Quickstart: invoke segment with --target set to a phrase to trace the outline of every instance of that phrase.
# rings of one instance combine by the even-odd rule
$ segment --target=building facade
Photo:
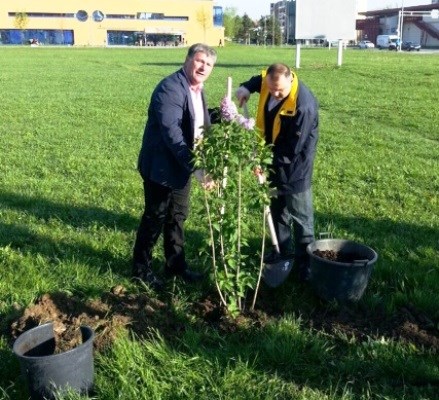
[[[367,39],[375,43],[378,35],[385,34],[399,35],[403,41],[410,41],[418,43],[423,47],[430,48],[439,48],[439,12],[433,11],[439,9],[439,4],[433,0],[431,4],[407,7],[404,8],[404,16],[401,22],[400,17],[401,8],[391,8],[379,10],[368,11],[359,13],[361,18],[357,19],[356,25],[358,40]]]
[[[279,26],[282,38],[282,44],[293,44],[295,41],[295,24],[296,4],[295,0],[283,0],[270,4],[270,13],[272,17],[276,20]]]
[[[49,45],[94,46],[171,46],[190,45],[202,41],[214,47],[224,42],[223,13],[222,7],[214,6],[213,0],[129,0],[119,1],[97,0],[77,0],[65,1],[43,0],[16,0],[12,1],[0,1],[0,45],[14,45],[30,43]]]

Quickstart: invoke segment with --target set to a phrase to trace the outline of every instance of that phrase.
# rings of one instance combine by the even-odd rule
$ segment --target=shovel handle
[[[279,254],[280,252],[279,244],[277,239],[277,235],[275,229],[274,224],[271,213],[270,207],[267,204],[264,209],[264,210],[269,228],[271,238],[273,246],[276,252]],[[265,183],[265,177],[262,173],[257,175],[258,181],[261,184]]]
[[[277,236],[274,225],[270,209],[269,205],[265,207],[265,212],[270,232],[270,234],[273,246],[275,250],[278,254],[280,253],[279,242],[278,244]]]
[[[245,100],[242,105],[243,113],[243,114],[245,118],[249,118],[249,113],[247,103]]]
[[[264,210],[269,228],[271,238],[273,246],[275,250],[278,254],[280,254],[280,250],[276,232],[273,220],[271,213],[270,207],[267,205]],[[261,184],[265,183],[266,177],[262,174],[258,174],[257,176],[259,184]],[[247,103],[245,102],[244,101],[243,106],[244,115],[248,117],[248,114]]]

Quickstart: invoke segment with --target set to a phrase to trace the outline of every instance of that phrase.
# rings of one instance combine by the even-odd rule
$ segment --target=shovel
[[[264,210],[270,233],[272,244],[275,252],[278,256],[273,261],[265,263],[262,273],[262,277],[268,286],[274,288],[282,284],[286,279],[291,271],[293,264],[293,260],[289,258],[282,258],[280,251],[276,233],[269,205],[266,205]],[[249,118],[249,114],[247,104],[246,102],[242,103],[243,113],[246,118]],[[265,182],[265,176],[258,174],[258,180],[261,185]]]
[[[282,284],[286,279],[291,271],[293,264],[293,260],[289,258],[283,258],[280,252],[278,241],[271,213],[270,207],[267,204],[264,209],[272,243],[276,257],[270,262],[265,262],[264,268],[262,274],[263,279],[268,286],[274,288]],[[265,177],[261,175],[258,175],[259,183],[264,183]]]

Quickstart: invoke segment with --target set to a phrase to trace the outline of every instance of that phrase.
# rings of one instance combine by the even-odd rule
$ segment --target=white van
[[[379,49],[397,49],[399,42],[399,36],[397,35],[378,35],[376,41],[376,47]]]

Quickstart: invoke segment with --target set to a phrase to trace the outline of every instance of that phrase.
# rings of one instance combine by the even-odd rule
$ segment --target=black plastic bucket
[[[13,351],[19,359],[22,374],[26,379],[31,397],[35,400],[44,399],[53,399],[56,393],[68,389],[73,390],[81,394],[87,394],[92,390],[94,370],[93,361],[93,345],[94,331],[89,327],[81,326],[82,344],[70,350],[55,355],[55,339],[53,329],[53,323],[48,323],[26,331],[18,337],[13,346]]]
[[[369,247],[352,241],[339,239],[323,239],[310,243],[307,247],[306,251],[310,257],[310,283],[318,296],[329,301],[336,300],[342,302],[349,301],[354,302],[359,300],[362,296],[367,286],[375,263],[378,257],[377,253]],[[342,262],[329,260],[314,254],[317,250],[322,251],[326,251],[331,250],[340,254],[348,254],[353,262]]]

